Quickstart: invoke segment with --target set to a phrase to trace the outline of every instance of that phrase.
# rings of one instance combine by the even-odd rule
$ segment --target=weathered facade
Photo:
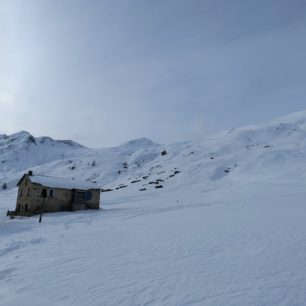
[[[73,211],[89,209],[99,209],[100,197],[100,189],[96,187],[95,183],[78,181],[38,175],[32,175],[31,170],[29,173],[24,175],[20,180],[17,185],[19,188],[17,197],[16,208],[14,214],[17,215],[29,216],[45,212]]]

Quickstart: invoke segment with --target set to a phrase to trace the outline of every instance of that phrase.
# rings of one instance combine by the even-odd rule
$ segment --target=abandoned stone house
[[[95,183],[75,180],[38,175],[34,175],[30,170],[28,174],[24,174],[17,184],[19,188],[17,197],[16,208],[14,214],[17,215],[29,216],[45,212],[73,211],[89,209],[99,209],[100,195],[100,190]]]

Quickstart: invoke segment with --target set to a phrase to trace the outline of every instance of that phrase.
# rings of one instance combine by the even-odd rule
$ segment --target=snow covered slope
[[[55,141],[47,137],[37,139],[25,132],[0,138],[1,155],[0,183],[7,182],[9,187],[13,187],[16,181],[25,172],[30,169],[39,174],[80,179],[98,182],[102,189],[114,189],[122,187],[145,191],[160,186],[164,188],[177,188],[182,186],[199,184],[208,188],[242,181],[273,180],[290,180],[292,175],[299,175],[301,180],[305,178],[306,168],[306,110],[273,121],[268,124],[259,126],[249,126],[224,132],[200,142],[185,142],[164,146],[155,143],[145,138],[134,140],[113,148],[93,149],[85,148],[78,144],[70,141]],[[162,155],[164,149],[167,154]]]
[[[75,152],[82,152],[87,151],[85,147],[71,140],[55,140],[49,137],[40,137],[36,138],[27,132],[23,131],[10,135],[0,134],[0,180],[6,181],[11,188],[10,180],[14,178],[27,169],[69,156]]]
[[[115,190],[101,193],[101,211],[86,211],[45,214],[40,225],[37,217],[19,217],[13,220],[6,218],[5,211],[14,209],[17,192],[16,188],[2,191],[0,195],[0,305],[14,306],[19,305],[111,305],[137,305],[254,306],[264,305],[275,306],[306,306],[306,204],[305,172],[306,158],[306,112],[300,112],[274,121],[266,125],[245,127],[222,133],[201,142],[176,143],[165,147],[144,139],[132,141],[115,148],[97,150],[78,148],[53,161],[36,166],[33,171],[57,176],[74,177],[98,181],[104,189],[109,188]],[[2,175],[8,178],[19,173],[12,171]],[[165,149],[167,154],[161,154]]]
[[[174,306],[178,305],[213,306],[226,305],[233,306],[258,305],[281,306],[293,305],[304,306],[306,301],[306,259],[305,184],[292,179],[291,183],[283,184],[276,182],[250,184],[243,182],[236,186],[220,186],[211,190],[186,187],[169,190],[134,192],[130,187],[113,192],[103,193],[101,205],[103,209],[97,212],[91,211],[45,214],[40,225],[37,217],[10,220],[5,217],[5,209],[13,209],[17,193],[14,189],[0,193],[0,304],[8,306],[27,305],[39,306],[44,305],[111,305],[157,305]]]

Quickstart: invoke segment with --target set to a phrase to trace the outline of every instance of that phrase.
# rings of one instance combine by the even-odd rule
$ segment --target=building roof
[[[54,177],[39,175],[30,175],[32,176],[28,176],[28,177],[32,183],[36,183],[41,185],[44,186],[53,188],[72,189],[88,190],[89,189],[100,189],[97,185],[97,184],[92,182],[86,181],[75,180],[71,179]],[[18,184],[19,185],[20,181]]]

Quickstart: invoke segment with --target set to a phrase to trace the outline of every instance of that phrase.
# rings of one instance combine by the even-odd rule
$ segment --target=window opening
[[[44,198],[48,197],[47,196],[47,189],[42,189],[41,197]]]
[[[92,193],[90,191],[86,191],[84,195],[85,196],[85,200],[89,201],[89,199],[90,201],[92,197]]]

